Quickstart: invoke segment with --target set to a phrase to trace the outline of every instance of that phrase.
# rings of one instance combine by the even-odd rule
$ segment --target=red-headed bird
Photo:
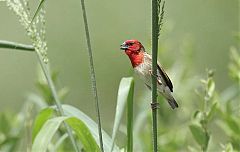
[[[151,90],[152,80],[152,60],[151,56],[147,53],[146,52],[142,44],[137,40],[127,40],[121,45],[120,49],[124,50],[126,54],[129,58],[133,67],[135,72],[144,82],[147,87]],[[167,100],[172,109],[174,109],[178,107],[178,105],[176,101],[172,95],[173,90],[173,86],[171,81],[166,73],[163,69],[158,62],[157,69],[157,76],[156,74],[157,80],[157,92],[165,97]]]

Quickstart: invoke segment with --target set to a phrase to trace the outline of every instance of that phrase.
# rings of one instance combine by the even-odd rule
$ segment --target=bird
[[[151,90],[152,82],[152,59],[151,55],[146,52],[144,47],[138,40],[132,39],[131,40],[127,40],[123,42],[120,46],[120,49],[125,51],[125,53],[129,58],[130,60],[135,73],[136,73],[149,89]],[[157,93],[158,95],[162,95],[168,102],[172,109],[178,108],[178,104],[174,98],[172,94],[173,92],[173,85],[170,79],[167,74],[162,67],[158,61],[157,64],[157,76],[156,74],[157,82]],[[152,108],[154,108],[153,105]]]

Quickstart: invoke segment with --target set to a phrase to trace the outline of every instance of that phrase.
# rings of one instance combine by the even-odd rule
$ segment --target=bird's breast
[[[146,63],[142,63],[140,64],[134,68],[135,73],[141,78],[144,82],[145,83],[149,85],[151,85],[151,71],[150,73],[151,69],[151,64]]]

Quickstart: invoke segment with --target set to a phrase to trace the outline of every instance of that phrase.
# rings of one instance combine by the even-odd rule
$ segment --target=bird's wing
[[[166,73],[160,65],[159,61],[157,64],[157,72],[158,70],[157,75],[157,80],[159,84],[162,84],[163,83],[167,85],[171,91],[172,93],[173,91],[173,87],[172,83],[170,79]],[[146,53],[145,54],[145,60],[148,60],[149,64],[150,63],[152,62],[152,58],[151,55],[150,55]]]
[[[160,76],[161,75],[163,80],[164,80],[166,84],[169,88],[171,91],[172,93],[173,91],[173,87],[172,83],[170,79],[164,70],[160,65],[159,62],[157,66]],[[159,74],[158,77],[160,77]],[[161,78],[160,79],[161,81]]]

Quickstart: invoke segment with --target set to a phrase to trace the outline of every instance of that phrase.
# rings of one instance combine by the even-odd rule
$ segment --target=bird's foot
[[[149,70],[150,75],[154,76],[156,78],[159,85],[162,85],[161,81],[158,76],[158,75],[153,74],[152,71],[153,70]]]
[[[149,70],[150,75],[154,76],[154,77],[158,78],[158,76],[157,75],[152,73],[152,70]]]
[[[158,109],[160,107],[158,102],[151,102],[151,106],[152,110]]]

